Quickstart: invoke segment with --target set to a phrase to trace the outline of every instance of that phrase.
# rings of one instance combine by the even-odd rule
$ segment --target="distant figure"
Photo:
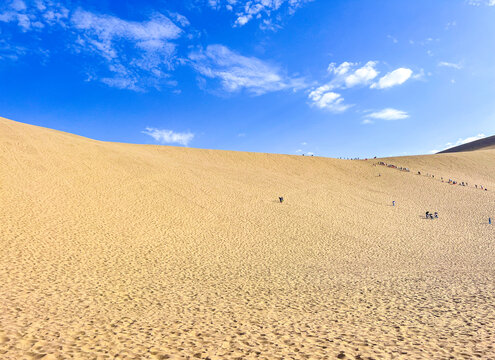
[[[475,186],[476,190],[478,187],[476,184]]]
[[[489,224],[493,223],[492,222],[491,218],[489,218]]]
[[[392,201],[392,205],[395,206],[395,201]]]
[[[430,215],[429,211],[426,211],[426,218],[427,220],[430,216]]]
[[[438,219],[438,212],[435,212],[434,214],[434,218],[437,219]]]
[[[281,203],[283,203],[284,199],[283,197],[279,197],[280,204]]]
[[[421,175],[421,173],[422,172],[418,171],[418,175]]]

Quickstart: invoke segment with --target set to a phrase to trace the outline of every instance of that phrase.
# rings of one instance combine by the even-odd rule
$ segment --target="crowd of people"
[[[382,161],[379,162],[374,164],[374,166],[384,166],[390,168],[396,169],[401,171],[410,172],[410,169],[405,167],[400,167],[393,164],[388,164]],[[446,182],[442,176],[441,178],[441,182],[445,182],[451,185],[468,186],[469,186],[468,182],[466,182],[462,181],[462,182],[451,179],[450,179]],[[479,185],[475,184],[474,186],[476,189],[480,189],[484,191],[488,191],[489,190],[485,187],[487,186]],[[427,173],[425,174],[418,170],[417,175],[424,175],[428,177],[435,178],[435,175]]]
[[[391,168],[406,172],[410,172],[410,169],[405,167],[400,167],[393,164],[388,164],[384,162],[381,161],[376,164],[373,165],[377,166],[375,165],[385,166],[389,168]]]
[[[401,167],[397,166],[393,164],[388,164],[382,161],[377,162],[379,163],[374,163],[373,166],[384,166],[384,167],[396,169],[401,171],[410,172],[409,168]],[[465,187],[469,186],[468,182],[454,180],[452,179],[445,180],[441,176],[441,183],[445,182],[451,185],[456,185]],[[426,219],[438,219],[438,212],[434,212],[426,211],[425,216]],[[475,184],[473,188],[478,189],[485,191],[489,191],[486,186]],[[418,170],[417,175],[421,176],[421,175],[433,178],[434,179],[436,175],[427,173],[425,174]],[[489,224],[492,224],[492,219],[489,217]],[[391,205],[395,206],[395,201],[393,201]],[[381,173],[377,176],[381,177]]]

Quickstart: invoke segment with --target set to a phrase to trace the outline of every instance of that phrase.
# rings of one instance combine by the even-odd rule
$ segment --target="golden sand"
[[[495,225],[488,225],[488,216],[495,217],[495,150],[425,156],[382,159],[388,163],[411,168],[409,173],[372,164],[380,160],[352,161],[323,158],[123,144],[101,142],[0,118],[0,359],[113,358],[240,358],[244,359],[383,358],[495,358]],[[425,211],[439,211],[439,220],[425,220]],[[448,185],[441,178],[468,182],[469,186]],[[474,188],[475,183],[487,187],[489,192]]]

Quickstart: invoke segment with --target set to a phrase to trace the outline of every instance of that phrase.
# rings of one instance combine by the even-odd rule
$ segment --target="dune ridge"
[[[495,227],[488,225],[488,216],[494,217],[495,150],[357,161],[322,158],[102,142],[0,118],[0,357],[6,359],[29,358],[178,358],[306,359],[327,358],[367,359],[392,358],[494,358],[495,328]],[[380,160],[412,169],[409,173],[373,165]],[[467,187],[446,184],[440,178],[469,182]],[[425,220],[424,211],[439,211],[439,220]],[[488,191],[477,190],[473,185],[482,184]]]
[[[457,146],[452,147],[442,151],[438,154],[447,153],[463,152],[472,151],[492,149],[495,149],[495,135],[477,140],[464,144]]]

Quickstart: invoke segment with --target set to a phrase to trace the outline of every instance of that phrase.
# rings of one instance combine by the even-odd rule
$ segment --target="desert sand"
[[[495,225],[488,225],[488,216],[495,218],[495,150],[357,161],[325,158],[209,150],[102,142],[0,118],[0,359],[108,359],[113,358],[190,359],[334,359],[403,359],[495,358]],[[373,164],[380,161],[411,168],[410,173]],[[440,178],[467,182],[469,186],[449,185]],[[439,219],[425,220],[426,210],[439,212]],[[485,186],[489,191],[474,188],[475,183]]]
[[[448,153],[463,152],[479,150],[491,149],[495,149],[495,136],[486,137],[481,139],[449,148],[438,153]]]

